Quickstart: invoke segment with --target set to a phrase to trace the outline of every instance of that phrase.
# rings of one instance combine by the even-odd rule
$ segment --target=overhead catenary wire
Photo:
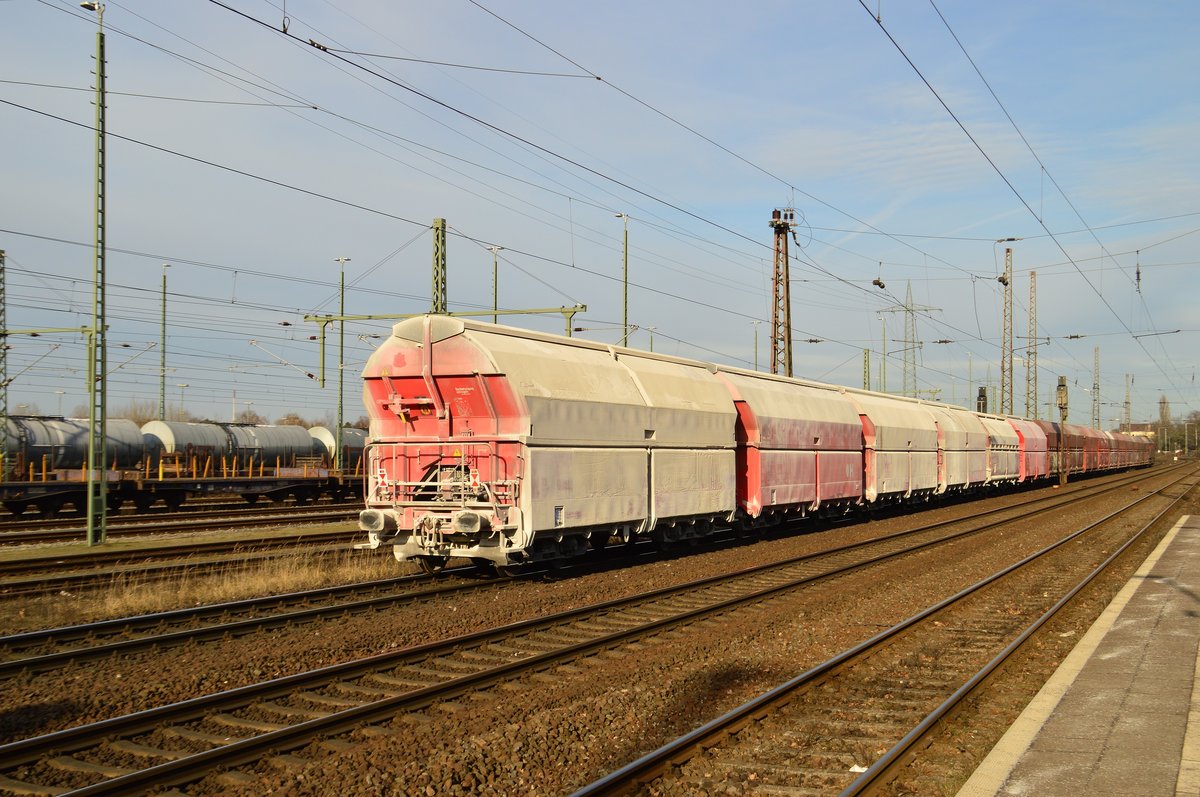
[[[820,198],[798,187],[788,180],[778,175],[659,108],[645,101],[602,77],[485,6],[478,0],[468,0],[471,4],[513,30],[602,82],[606,85],[639,105],[715,147],[756,171],[780,183],[792,191],[800,194],[861,225],[874,233],[888,237],[905,246],[928,256],[928,254],[895,236]],[[955,268],[959,267],[935,257],[938,261]]]
[[[327,51],[341,54],[392,60],[462,69],[518,75],[562,78],[585,79],[600,79],[599,77],[585,74],[573,74],[494,67],[447,62],[388,54],[364,52],[327,46]]]
[[[376,77],[396,87],[420,97],[452,113],[460,116],[513,141],[518,142],[539,152],[634,193],[644,198],[673,210],[695,220],[723,231],[758,247],[766,248],[768,244],[718,222],[582,163],[574,159],[536,143],[525,137],[497,125],[371,68],[353,61],[336,52],[331,52],[324,44],[308,39],[307,44],[317,50]],[[228,5],[220,0],[209,0],[209,2],[265,29],[299,43],[305,43],[304,39],[298,35],[278,30],[268,23]],[[801,261],[835,278],[842,280],[846,285],[869,295],[874,295],[867,288],[845,279],[811,261]]]
[[[1108,311],[1127,332],[1132,337],[1134,332],[1102,293],[1083,272],[1059,239],[1009,179],[949,105],[883,23],[881,19],[871,12],[864,0],[858,0],[859,4],[871,17],[897,51],[993,170],[1042,228],[1046,234],[1067,259]],[[1177,393],[1179,389],[1169,374],[1138,338],[1133,339]]]
[[[822,275],[812,274],[805,274],[802,276],[809,277],[809,276],[814,277],[814,282],[819,283],[823,282],[824,278]],[[826,258],[828,258],[834,262],[842,259],[835,253],[831,254],[826,254]],[[838,289],[839,288],[834,288],[830,291],[830,295],[834,295],[839,294],[845,296],[846,292],[842,289],[840,293]],[[484,240],[497,238],[497,235],[492,234],[490,235],[483,235],[479,236],[480,240]],[[539,269],[533,266],[534,270],[533,269],[534,274],[546,274],[547,270],[543,269]],[[637,239],[638,244],[644,245],[644,241],[642,236],[638,236],[638,241]],[[587,256],[583,258],[584,264],[588,265],[592,265],[595,263],[587,263],[588,258]],[[312,118],[313,114],[296,114],[296,116],[308,116],[308,118]],[[534,182],[539,182],[543,185],[547,185],[546,182],[539,179],[535,179]],[[551,274],[551,282],[561,282]],[[561,258],[570,262],[574,263],[575,258]],[[421,76],[422,72],[418,70],[412,72],[417,76]],[[754,281],[747,280],[743,282],[749,283],[749,286],[754,286]],[[538,246],[530,247],[527,246],[526,248],[534,248],[534,250],[540,250],[541,247]],[[984,336],[983,332],[989,331],[988,330],[984,330],[979,334],[979,338],[983,338]],[[901,260],[908,259],[913,259],[909,258],[899,257],[901,258],[892,258],[893,260],[897,259]],[[847,230],[847,232],[862,232],[862,230],[855,230]],[[524,262],[519,256],[514,258],[519,262]],[[1098,278],[1090,269],[1089,271],[1093,278]],[[1142,325],[1135,325],[1135,329],[1142,329]],[[242,297],[242,293],[240,288],[239,290],[239,299],[243,298]],[[523,196],[528,196],[528,192],[517,192],[525,195]],[[238,283],[240,287],[242,283],[240,275],[239,278]],[[383,206],[383,208],[386,208],[386,204],[390,203],[386,203],[376,206]],[[353,194],[349,194],[349,198],[355,198]],[[467,221],[460,217],[457,221]],[[574,287],[574,282],[566,282],[565,284],[572,284]],[[418,214],[422,216],[422,221],[424,221],[424,214]],[[300,25],[296,26],[295,25],[295,29],[300,29]],[[467,126],[461,125],[455,125],[462,128]],[[312,187],[322,188],[325,186],[321,186],[313,186]],[[363,203],[365,204],[372,204],[369,199],[368,202]],[[404,214],[402,215],[413,216],[409,211],[409,214]],[[845,271],[841,271],[841,274],[847,275]],[[653,284],[653,280],[648,280],[646,281]],[[437,172],[438,168],[433,168],[434,172]],[[584,233],[584,238],[587,238],[587,233]],[[652,222],[647,221],[648,227]],[[473,169],[466,169],[468,173]],[[552,203],[538,203],[541,204],[554,204]],[[691,229],[695,229],[695,227],[690,225]],[[599,235],[595,237],[602,240]],[[558,174],[553,174],[557,179]],[[587,162],[587,158],[584,158],[584,162]],[[714,235],[712,238],[717,238],[719,237]],[[842,304],[848,304],[848,302],[842,302]],[[226,26],[226,30],[228,33],[228,26]],[[318,34],[317,38],[320,40],[320,36]],[[175,148],[178,149],[185,149],[186,152],[186,148]],[[817,284],[817,287],[820,288],[820,284]],[[216,160],[221,160],[221,158],[216,158]],[[552,172],[552,170],[547,170],[547,172]],[[906,224],[906,226],[911,226],[911,224]],[[499,236],[503,239],[503,234]],[[337,194],[336,189],[333,193]],[[587,190],[584,190],[584,193],[587,193]],[[852,223],[851,225],[852,229],[854,227]],[[700,259],[697,258],[697,264]],[[829,280],[832,281],[832,277],[830,277]],[[233,41],[231,37],[229,41]],[[220,47],[216,47],[216,49],[220,49]],[[284,82],[288,82],[288,80],[284,80]],[[363,137],[355,137],[360,139]],[[586,220],[584,220],[584,224],[586,224]],[[384,48],[384,49],[386,53],[386,48]],[[435,91],[434,94],[438,94]],[[252,168],[251,170],[257,170]],[[817,252],[821,252],[818,249]],[[690,293],[689,291],[684,293]],[[739,304],[743,304],[740,301]],[[556,252],[550,252],[553,253],[558,253]],[[612,104],[617,104],[616,102]],[[453,147],[449,149],[454,149]],[[149,246],[145,248],[150,248]],[[949,259],[954,259],[953,257]],[[520,157],[520,154],[517,156]],[[1033,205],[1036,206],[1036,203]],[[793,270],[793,272],[797,270]],[[569,200],[570,203],[570,197]],[[853,252],[850,253],[853,254]],[[990,332],[987,333],[990,334]],[[1141,380],[1138,381],[1141,382]]]
[[[1041,174],[1049,179],[1055,188],[1104,254],[1114,261],[1123,275],[1130,279],[1131,285],[1135,283],[1108,250],[1093,228],[1083,217],[1078,208],[1047,167],[978,66],[934,0],[929,0],[931,6],[998,106],[1033,158],[1039,165]],[[1140,270],[1136,282],[1136,296],[1130,300],[1140,302],[1153,329],[1153,317],[1145,303],[1145,298],[1141,291]],[[1044,214],[1038,212],[1037,216],[1039,223],[1044,223]],[[1163,348],[1163,353],[1169,363],[1171,359]]]
[[[169,49],[114,27],[110,24],[109,28],[110,32],[115,32],[128,37],[133,40],[185,62],[209,73],[216,73],[223,80],[229,81],[226,78],[259,88],[263,88],[262,83],[253,83],[230,73],[202,63]],[[302,107],[306,109],[310,108],[325,113],[359,127],[388,137],[395,140],[405,141],[411,145],[420,147],[426,151],[439,152],[438,150],[404,138],[397,135],[363,123],[341,114],[338,114],[311,104],[306,103]],[[440,152],[443,156],[455,158],[461,162],[469,163],[475,168],[480,168],[489,170],[495,173],[503,175],[507,179],[520,181],[526,185],[537,188],[540,190],[550,190],[536,183],[524,180],[511,174],[507,174],[478,163],[472,162],[446,152]],[[177,34],[130,10],[126,9],[132,15],[172,35],[182,38]],[[322,125],[317,125],[324,129],[349,141],[353,141],[340,132],[331,129]],[[193,42],[185,38],[184,40],[215,57],[220,58],[220,57],[207,48],[201,47]],[[444,181],[444,178],[427,171],[411,166],[411,164],[406,164],[420,172]],[[560,185],[564,185],[548,175],[539,173],[539,176]],[[590,202],[594,207],[601,208],[605,210],[612,210],[609,207],[595,202]],[[543,222],[543,219],[536,216],[527,215],[527,217],[534,221]],[[474,193],[472,189],[461,186],[457,186],[459,189]],[[283,104],[277,104],[277,107],[287,109],[293,107]],[[507,192],[501,191],[501,193],[511,198],[517,198]],[[576,201],[588,202],[583,200],[578,197],[574,197]],[[570,200],[570,196],[559,193],[560,196],[563,196]],[[543,213],[547,212],[545,208],[538,208]],[[278,89],[283,89],[277,84],[272,84]],[[298,97],[293,92],[287,96]],[[267,90],[277,93],[275,89],[268,88]],[[384,154],[372,148],[368,147],[379,154]],[[364,146],[361,142],[354,141],[354,143]],[[51,6],[59,10],[66,10],[55,6]],[[312,122],[305,117],[299,117],[299,118]],[[510,205],[502,205],[505,207],[511,210]],[[43,4],[47,4],[45,0],[40,0]],[[224,59],[220,59],[227,63],[231,63]],[[385,157],[391,157],[386,154]],[[709,241],[708,244],[714,243]],[[263,81],[268,83],[271,81]]]
[[[848,286],[860,289],[863,289],[862,286],[857,286],[859,285],[850,281],[846,281],[844,277],[834,274],[827,269],[817,264],[811,260],[805,260],[796,256],[797,262],[808,265],[822,272],[835,278],[840,281],[844,282]],[[163,49],[163,53],[164,52],[170,53],[170,51],[157,46],[154,44],[147,42],[141,38],[133,37],[137,41],[149,44],[149,46],[154,47],[158,49]],[[347,120],[352,124],[360,124],[352,120]],[[532,216],[528,216],[531,218],[535,218],[536,221],[541,221],[540,218],[536,218]],[[755,241],[757,245],[762,245],[760,241]],[[139,14],[134,14],[134,16],[138,16],[140,18],[145,19],[144,17],[140,17]],[[952,263],[953,268],[960,268],[960,266],[955,266],[954,267]],[[146,20],[146,22],[150,22],[150,24],[155,24],[149,21],[151,20]],[[209,52],[211,51],[205,48],[205,52]],[[513,175],[508,175],[511,180]],[[469,190],[469,188],[463,188],[463,190]],[[340,116],[340,118],[345,119],[344,116]],[[159,25],[155,25],[159,28],[162,27]],[[366,126],[366,128],[370,128],[370,126]],[[431,176],[435,176],[432,173]],[[751,240],[750,238],[745,240]],[[334,133],[337,134],[342,134],[340,133]],[[534,184],[528,184],[531,185],[536,185]],[[848,251],[847,249],[843,251]],[[315,107],[317,106],[312,106]],[[541,175],[544,176],[546,175]]]

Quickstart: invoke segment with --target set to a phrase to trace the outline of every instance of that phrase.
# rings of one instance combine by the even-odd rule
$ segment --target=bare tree
[[[268,419],[248,408],[237,415],[236,421],[239,423],[262,425],[268,423]]]
[[[113,417],[122,417],[133,421],[140,426],[150,421],[158,419],[157,403],[149,400],[133,400],[126,406],[117,410]]]

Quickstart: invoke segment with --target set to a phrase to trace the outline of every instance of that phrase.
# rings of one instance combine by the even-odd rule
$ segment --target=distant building
[[[1150,439],[1157,439],[1158,426],[1151,423],[1129,423],[1127,432],[1134,436],[1144,437]]]

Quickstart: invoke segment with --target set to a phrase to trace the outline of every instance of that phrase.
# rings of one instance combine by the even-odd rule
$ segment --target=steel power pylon
[[[772,213],[770,225],[774,232],[774,261],[773,284],[771,360],[771,373],[784,375],[789,377],[793,375],[792,364],[790,292],[788,236],[794,229],[794,208],[777,208]]]
[[[1100,391],[1099,387],[1100,381],[1100,349],[1097,345],[1094,349],[1094,361],[1092,395],[1092,427],[1097,429],[1101,428],[1100,423]]]
[[[904,305],[895,305],[879,312],[905,312],[905,348],[901,351],[904,355],[904,367],[902,395],[917,398],[916,361],[916,352],[920,347],[921,343],[917,340],[915,311],[929,312],[938,311],[942,309],[925,305],[914,305],[911,290],[911,281],[906,285],[906,297]],[[882,386],[881,390],[886,390],[886,386]],[[886,357],[886,347],[884,353]]]

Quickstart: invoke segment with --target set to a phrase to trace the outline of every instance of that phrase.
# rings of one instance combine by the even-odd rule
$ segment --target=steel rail
[[[426,588],[351,600],[343,600],[325,605],[291,610],[266,616],[241,619],[195,628],[170,631],[136,639],[126,639],[0,662],[0,678],[43,672],[69,664],[76,665],[118,654],[221,639],[228,637],[364,612],[395,604],[432,600],[468,590],[492,589],[501,588],[501,581],[488,581],[473,585],[455,584],[438,584]],[[359,584],[351,587],[324,588],[331,596],[383,589]],[[413,575],[386,580],[399,585],[424,583],[434,579],[424,575]],[[306,593],[295,593],[296,600],[311,600],[319,590]],[[261,608],[252,601],[244,601],[244,610]],[[0,638],[0,646],[15,640],[20,635]],[[280,603],[280,599],[268,599],[260,603]],[[114,622],[106,627],[115,629],[120,627]],[[180,616],[185,618],[189,610],[181,610]]]
[[[109,537],[172,533],[213,527],[226,529],[231,521],[248,525],[257,519],[257,525],[268,525],[291,521],[294,517],[335,520],[355,520],[360,508],[334,504],[311,504],[278,506],[273,508],[240,506],[223,509],[206,508],[189,512],[132,515],[108,524]],[[22,522],[19,527],[0,523],[0,546],[29,545],[80,540],[84,538],[86,529],[78,524],[77,518],[66,522]]]
[[[932,731],[937,724],[975,692],[1015,653],[1022,647],[1044,626],[1074,600],[1076,596],[1097,578],[1187,496],[1186,492],[1176,498],[1065,594],[1049,609],[1040,616],[958,689],[840,793],[840,797],[856,797],[879,785],[895,772],[905,754]]]
[[[596,797],[627,794],[633,789],[654,781],[673,768],[685,763],[701,750],[712,748],[751,723],[765,716],[801,688],[810,685],[849,663],[858,660],[917,625],[988,586],[1034,562],[1145,501],[1155,497],[1190,474],[1185,474],[1171,484],[1141,496],[1120,509],[988,576],[802,673],[607,775],[573,792],[569,797]]]
[[[292,538],[281,536],[277,538],[229,542],[222,548],[216,544],[192,548],[179,547],[173,559],[160,554],[152,562],[132,563],[118,559],[116,563],[97,562],[94,569],[34,574],[29,576],[0,578],[0,598],[7,599],[74,589],[79,590],[104,588],[127,578],[142,583],[164,580],[183,572],[200,573],[226,569],[259,561],[291,556],[301,549],[310,554],[326,555],[354,551],[352,532],[343,530],[335,532],[317,532]],[[59,563],[69,564],[64,557]]]
[[[387,595],[292,611],[267,617],[226,622],[198,629],[165,632],[145,637],[102,643],[0,662],[0,678],[20,673],[42,672],[66,664],[77,664],[120,653],[220,638],[228,634],[238,634],[331,616],[370,610],[378,606],[403,600],[421,600],[496,586],[496,582],[476,582],[395,595]],[[0,650],[41,646],[117,633],[127,634],[161,628],[165,624],[185,624],[233,613],[350,595],[376,588],[366,583],[240,601],[205,607],[197,607],[55,629],[40,630],[0,637]],[[906,537],[998,514],[1028,511],[1029,503],[1018,508],[1010,506],[995,508],[964,518],[939,521],[866,541],[839,546],[746,569],[741,574],[768,570]],[[1051,504],[1036,511],[1047,512],[1161,474],[1142,474],[1103,485],[1096,485],[1068,496],[1053,495],[1030,502]],[[375,582],[381,584],[419,584],[433,579],[423,574]],[[478,572],[472,566],[448,571],[446,575]],[[601,567],[584,565],[580,569],[586,572],[600,571]],[[962,533],[977,533],[973,527]]]
[[[78,794],[124,794],[153,785],[189,783],[217,766],[234,766],[259,757],[264,751],[293,749],[317,735],[335,733],[368,720],[411,709],[520,674],[541,670],[640,638],[779,596],[793,589],[958,538],[979,529],[846,564],[814,575],[810,574],[681,611],[615,631],[598,630],[588,639],[547,651],[540,647],[518,660],[338,712],[171,761],[74,791]],[[254,706],[257,702],[309,688],[336,683],[345,679],[432,658],[501,643],[510,645],[536,631],[555,632],[578,620],[603,616],[608,626],[623,619],[616,611],[657,599],[668,601],[697,592],[696,584],[706,588],[718,583],[747,578],[744,572],[664,588],[452,639],[379,655],[210,695],[0,746],[0,759],[19,767],[49,754],[93,748],[104,739],[132,736],[162,727],[164,723],[193,721],[218,712]],[[1012,518],[990,524],[997,529],[1024,518]],[[755,587],[754,579],[762,574],[752,573],[748,587]]]

